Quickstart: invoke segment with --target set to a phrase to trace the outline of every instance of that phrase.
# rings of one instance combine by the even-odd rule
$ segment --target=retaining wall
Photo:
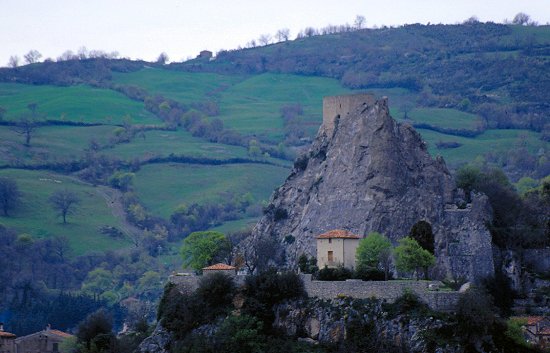
[[[310,274],[301,274],[305,289],[309,297],[317,297],[323,299],[331,299],[341,296],[347,296],[359,299],[364,299],[374,297],[391,303],[404,294],[408,290],[415,294],[432,309],[438,311],[454,311],[461,294],[458,292],[453,292],[429,290],[430,283],[436,287],[442,286],[442,283],[438,281],[364,281],[358,280],[336,281],[314,281]],[[181,292],[189,293],[197,289],[201,276],[189,274],[177,274],[169,276],[169,281],[177,285]],[[244,283],[245,276],[237,275],[233,277],[237,285]]]

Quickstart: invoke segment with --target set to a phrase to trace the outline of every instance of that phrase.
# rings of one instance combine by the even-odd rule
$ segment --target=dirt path
[[[126,216],[123,205],[121,200],[122,196],[121,192],[117,190],[104,186],[96,186],[95,191],[105,199],[108,206],[115,217],[120,220],[120,224],[121,230],[125,235],[131,239],[135,238],[137,236],[141,237],[142,233],[142,230],[127,221]]]

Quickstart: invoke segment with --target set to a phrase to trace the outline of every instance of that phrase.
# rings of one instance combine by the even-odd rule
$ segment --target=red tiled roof
[[[61,337],[66,338],[71,337],[73,336],[69,334],[59,330],[53,329],[49,329],[48,332]]]
[[[527,325],[534,325],[543,320],[544,320],[544,317],[540,316],[531,316],[526,318],[527,320]]]
[[[74,335],[71,335],[65,332],[57,330],[53,330],[52,329],[48,330],[49,333],[53,333],[54,335],[59,336],[65,338],[71,337]]]
[[[235,270],[236,268],[236,267],[221,263],[219,263],[211,266],[205,267],[201,270]]]
[[[16,336],[15,334],[3,331],[0,331],[0,337],[7,338],[15,338]]]
[[[346,230],[333,230],[326,232],[316,237],[319,239],[340,238],[347,239],[361,239],[361,237],[350,232]]]
[[[550,335],[550,327],[545,327],[543,328],[536,333],[539,335]]]

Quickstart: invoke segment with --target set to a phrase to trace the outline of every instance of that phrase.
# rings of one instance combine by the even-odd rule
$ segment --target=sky
[[[305,27],[319,28],[329,25],[352,24],[357,15],[365,16],[367,27],[398,25],[410,23],[459,23],[472,16],[476,16],[480,21],[502,22],[505,18],[510,20],[519,12],[527,13],[534,20],[542,24],[550,23],[550,0],[376,0],[317,0],[313,1],[289,0],[270,1],[266,0],[32,0],[0,0],[0,66],[6,66],[10,56],[15,55],[21,57],[32,49],[40,51],[44,58],[56,58],[69,49],[76,53],[82,46],[90,50],[117,51],[121,56],[134,59],[155,60],[161,52],[166,52],[171,61],[180,61],[196,56],[201,50],[206,49],[216,52],[222,49],[234,49],[264,34],[274,35],[279,29],[288,28],[292,39]]]

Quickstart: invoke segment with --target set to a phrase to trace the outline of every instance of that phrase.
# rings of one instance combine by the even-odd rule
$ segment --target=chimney
[[[3,332],[4,330],[4,326],[3,328],[4,325],[1,321],[0,323],[0,332]]]
[[[51,324],[47,324],[46,331],[49,331],[51,328]]]

